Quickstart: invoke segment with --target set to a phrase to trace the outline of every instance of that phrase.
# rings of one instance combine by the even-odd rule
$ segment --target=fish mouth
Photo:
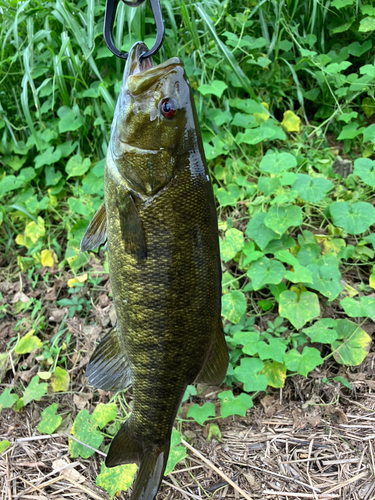
[[[170,71],[173,71],[176,66],[180,66],[183,67],[183,63],[178,57],[174,57],[156,66],[155,65],[152,57],[142,58],[141,56],[148,51],[148,47],[142,42],[136,42],[130,50],[124,72],[123,79],[123,93],[126,94],[138,95],[148,90],[153,85],[163,78],[167,76]]]
[[[142,58],[140,57],[148,51],[148,47],[142,42],[136,42],[131,48],[129,52],[123,77],[123,84],[126,89],[130,77],[137,74],[141,73],[155,67],[152,57]]]

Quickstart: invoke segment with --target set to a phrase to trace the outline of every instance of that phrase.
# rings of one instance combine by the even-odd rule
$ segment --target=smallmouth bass
[[[132,500],[152,500],[158,491],[167,462],[173,423],[187,385],[196,382],[217,385],[223,381],[228,367],[228,354],[221,323],[221,272],[216,211],[212,187],[208,173],[192,94],[181,59],[173,58],[155,67],[151,57],[138,62],[147,47],[139,41],[130,51],[114,116],[105,169],[105,200],[90,224],[81,243],[81,251],[90,250],[107,240],[110,279],[118,323],[97,347],[87,368],[86,374],[91,384],[100,389],[115,391],[124,389],[132,382],[133,402],[132,414],[112,441],[106,460],[107,467],[136,462],[139,468],[133,487]]]

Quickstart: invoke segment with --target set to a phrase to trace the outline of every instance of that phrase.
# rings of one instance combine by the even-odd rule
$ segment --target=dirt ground
[[[231,417],[217,421],[221,432],[221,442],[215,439],[207,442],[207,427],[189,423],[182,427],[188,447],[188,459],[178,464],[174,472],[164,479],[157,498],[170,500],[213,498],[220,500],[225,498],[268,499],[314,499],[373,500],[375,496],[375,395],[371,390],[348,396],[336,395],[333,404],[289,402],[281,390],[263,397],[244,417]],[[1,412],[0,439],[8,439],[12,445],[0,458],[0,482],[1,498],[12,500],[24,499],[108,499],[108,495],[94,484],[105,454],[98,450],[89,460],[68,458],[68,434],[64,430],[50,436],[41,435],[35,430],[41,410],[39,402],[33,402],[19,415],[10,410]],[[76,407],[72,395],[56,396],[64,406]],[[90,399],[80,398],[86,401],[86,408],[92,409]],[[129,499],[129,492],[124,492],[121,497]]]
[[[208,428],[191,422],[179,421],[188,447],[188,456],[163,482],[157,498],[170,500],[207,499],[312,499],[375,500],[375,353],[373,348],[361,366],[352,369],[340,368],[332,361],[314,370],[307,378],[296,376],[288,378],[284,389],[259,395],[245,417],[232,417],[216,420],[222,436],[208,442]],[[69,393],[50,393],[40,401],[30,403],[19,413],[7,408],[0,412],[0,440],[9,440],[11,445],[0,457],[0,485],[1,499],[61,500],[66,499],[108,499],[106,492],[94,484],[106,453],[99,449],[89,460],[70,458],[68,452],[69,433],[73,420],[80,409],[85,408],[91,412],[99,402],[108,403],[111,394],[92,390],[85,379],[84,370],[97,341],[115,321],[108,278],[99,262],[93,261],[89,263],[102,280],[90,288],[85,284],[80,296],[86,299],[91,307],[66,319],[66,331],[70,336],[69,347],[63,352],[70,377]],[[7,314],[1,319],[0,338],[0,352],[6,352],[18,321],[26,318],[21,334],[31,327],[30,311],[16,312],[17,303],[34,298],[42,303],[41,313],[48,319],[41,335],[45,341],[54,337],[68,309],[58,305],[57,300],[68,296],[67,280],[73,276],[63,272],[50,272],[49,282],[42,273],[36,284],[32,284],[25,274],[12,276],[4,269],[0,276],[0,291],[3,297],[2,304],[8,304]],[[35,352],[15,359],[8,358],[1,374],[0,393],[7,387],[15,388],[20,394],[40,368]],[[36,429],[42,410],[53,402],[58,403],[59,413],[64,416],[64,426],[51,436],[41,435]],[[191,403],[213,402],[218,408],[217,394],[224,388],[210,388],[183,406],[182,414]],[[323,383],[323,377],[330,379],[337,375],[345,376],[354,390],[349,390],[337,382]],[[129,498],[130,491],[119,494],[120,498]],[[131,399],[131,392],[125,396]]]

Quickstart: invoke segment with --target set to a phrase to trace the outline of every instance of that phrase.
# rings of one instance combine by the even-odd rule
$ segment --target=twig
[[[15,440],[16,443],[20,443],[32,441],[43,440],[57,437],[61,437],[61,435],[59,434],[50,434],[52,435],[47,435],[35,436],[23,438],[19,438]]]
[[[6,454],[6,460],[7,478],[8,491],[9,495],[9,500],[12,500],[11,486],[10,477],[9,467],[8,458],[8,454]]]
[[[94,498],[98,500],[103,500],[103,498],[99,496],[91,490],[88,488],[73,480],[69,477],[64,475],[63,478],[70,482],[72,484],[77,488],[80,489],[88,494]]]
[[[287,496],[299,498],[315,498],[313,494],[304,493],[286,492],[270,490],[265,490],[264,489],[263,494],[267,495],[272,495],[273,497],[274,498],[278,496]],[[321,500],[336,498],[339,498],[339,495],[331,495],[321,494],[320,497]]]
[[[107,456],[107,454],[99,450],[94,448],[79,440],[73,436],[67,433],[64,433],[64,435],[71,439],[88,448],[105,457]]]
[[[162,483],[180,492],[181,493],[197,500],[201,500],[201,497],[198,496],[188,492],[172,484],[171,484],[164,480],[162,480]]]
[[[366,471],[363,472],[347,480],[342,483],[333,487],[325,492],[323,493],[330,493],[338,489],[340,489],[349,484],[353,482],[368,476],[368,472]]]
[[[199,452],[188,443],[184,440],[182,438],[181,442],[191,451],[218,474],[229,484],[236,490],[245,498],[248,500],[253,500],[252,497],[243,490],[237,485],[225,474],[207,459]]]
[[[321,493],[321,490],[308,484],[291,477],[285,476],[281,474],[277,473],[257,467],[249,463],[250,464],[243,464],[245,465],[261,472],[277,476],[287,480],[288,481],[292,481],[300,485],[317,492],[317,493]]]
[[[34,487],[29,488],[15,497],[14,500],[17,500],[23,496],[24,494],[29,493],[36,490],[39,490],[54,483],[63,480],[61,479],[65,479],[65,477],[63,478],[60,476],[57,477],[52,479],[51,479],[37,486],[32,486]]]

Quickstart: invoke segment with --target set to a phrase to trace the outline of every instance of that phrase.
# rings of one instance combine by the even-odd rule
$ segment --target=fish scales
[[[225,375],[228,361],[220,314],[221,274],[216,210],[191,91],[180,59],[174,58],[156,67],[149,58],[140,64],[139,57],[147,47],[138,41],[131,50],[124,74],[124,81],[115,112],[105,170],[105,202],[90,224],[81,244],[83,251],[107,240],[110,278],[118,324],[97,347],[86,372],[91,384],[106,390],[122,390],[132,381],[133,399],[132,413],[112,442],[106,461],[108,467],[135,462],[140,466],[133,488],[132,500],[152,500],[158,491],[168,457],[172,427],[183,395],[188,384],[198,381],[210,384],[220,384]]]

